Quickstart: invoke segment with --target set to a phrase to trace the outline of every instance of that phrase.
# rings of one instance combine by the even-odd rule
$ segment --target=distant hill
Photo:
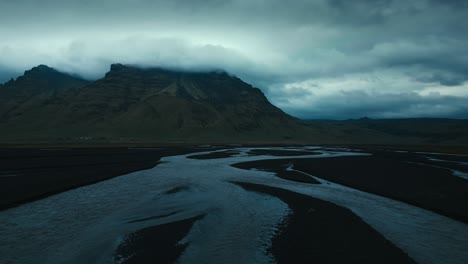
[[[463,120],[427,119],[375,120],[368,118],[344,121],[302,121],[287,114],[271,104],[260,90],[225,72],[188,72],[154,68],[142,68],[114,63],[103,78],[92,82],[41,65],[27,71],[21,76],[0,86],[0,144],[104,144],[111,143],[132,144],[136,143],[149,144],[209,144],[248,143],[267,144],[275,143],[340,144],[437,144],[468,145],[468,122]]]
[[[333,134],[336,142],[345,142],[351,144],[411,144],[426,145],[441,145],[468,146],[468,119],[421,118],[395,119],[373,119],[366,117],[360,119],[339,121],[335,120],[310,120],[306,121],[309,125],[317,128],[323,131],[328,131]]]

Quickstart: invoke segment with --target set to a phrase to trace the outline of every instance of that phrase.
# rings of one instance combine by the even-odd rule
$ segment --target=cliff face
[[[8,107],[2,107],[0,125],[4,127],[4,137],[31,140],[36,137],[41,140],[88,138],[116,141],[123,140],[137,140],[163,142],[167,141],[204,142],[251,142],[269,140],[281,140],[294,138],[299,130],[305,126],[300,121],[286,114],[271,104],[260,90],[225,72],[211,72],[205,73],[173,71],[162,69],[145,69],[114,63],[105,77],[94,82],[88,82],[44,66],[37,66],[15,81],[5,84],[0,91],[0,99],[8,103]]]

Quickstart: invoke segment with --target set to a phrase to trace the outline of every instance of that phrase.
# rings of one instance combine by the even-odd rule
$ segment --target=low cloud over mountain
[[[116,62],[183,69],[224,69],[261,88],[272,102],[291,114],[305,118],[354,118],[363,116],[380,117],[466,117],[468,98],[468,55],[465,48],[468,44],[468,32],[464,21],[468,14],[467,1],[415,0],[410,1],[368,0],[351,1],[337,0],[302,1],[224,0],[198,1],[141,0],[135,1],[69,1],[47,0],[43,1],[20,0],[1,2],[0,32],[1,38],[0,81],[6,81],[12,76],[19,76],[24,70],[43,63],[66,72],[75,73],[89,79],[102,78],[110,63]]]

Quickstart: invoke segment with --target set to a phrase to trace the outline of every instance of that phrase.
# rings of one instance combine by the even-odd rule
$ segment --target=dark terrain
[[[157,262],[166,264],[174,263],[183,252],[187,245],[179,244],[177,243],[186,236],[196,221],[201,219],[204,216],[199,216],[179,221],[152,227],[149,227],[131,234],[127,238],[127,243],[118,247],[114,256],[114,261],[119,263],[132,264],[148,264]],[[148,245],[157,250],[150,250]]]
[[[121,227],[118,242],[111,240],[115,246],[112,257],[115,263],[173,263],[186,251],[187,247],[197,245],[190,239],[181,244],[183,238],[209,216],[218,219],[203,229],[195,229],[194,234],[202,237],[209,236],[212,225],[228,225],[233,214],[227,213],[239,199],[235,194],[248,197],[246,193],[255,192],[265,194],[265,200],[276,198],[287,204],[289,208],[271,241],[271,246],[267,249],[278,263],[416,263],[418,255],[412,255],[392,239],[388,238],[382,230],[365,221],[366,217],[341,205],[286,189],[289,184],[311,189],[323,186],[316,178],[324,179],[367,192],[412,204],[467,223],[468,180],[452,175],[451,169],[467,172],[468,156],[411,152],[399,152],[368,148],[364,152],[373,154],[369,156],[302,158],[292,157],[340,151],[340,148],[324,147],[320,149],[264,148],[251,149],[204,146],[200,147],[133,148],[5,149],[0,150],[0,181],[2,209],[59,192],[140,170],[156,167],[153,174],[135,174],[121,178],[126,194],[137,198],[124,199],[127,203],[120,203],[122,207],[102,223],[111,223],[107,232],[100,232],[102,241],[114,236],[113,228]],[[233,164],[235,168],[266,170],[289,182],[282,188],[247,182],[236,169],[229,167],[234,177],[239,174],[241,181],[223,182],[223,169],[212,165],[207,159],[225,159],[239,154],[246,158],[254,159],[264,155],[271,155],[267,159]],[[161,157],[188,153],[191,169],[182,168],[188,161],[181,158],[169,159],[165,166],[157,166]],[[16,225],[16,220],[3,218],[9,229],[28,233],[29,221]],[[98,192],[105,190],[111,202],[122,196],[122,192],[107,192],[117,187],[102,182]],[[236,221],[236,226],[249,226],[256,213],[248,213],[245,218]],[[94,207],[93,195],[77,195],[86,206]],[[25,207],[2,211],[6,215],[22,211]],[[229,247],[230,243],[236,244],[228,237],[220,247]],[[138,196],[138,191],[146,184],[151,187]],[[219,207],[218,200],[228,199],[229,203]],[[456,255],[450,262],[464,255],[455,248]],[[132,186],[139,175],[144,181]],[[240,210],[252,211],[245,208],[251,205],[244,203]],[[189,154],[198,151],[211,151],[203,154]],[[265,185],[272,177],[265,174]],[[360,149],[352,149],[348,153],[359,153]],[[242,188],[248,192],[239,193],[234,190]],[[84,233],[92,234],[97,230],[93,228]],[[220,196],[217,188],[226,188]],[[214,247],[219,245],[208,245],[208,253]],[[191,175],[202,176],[200,182]],[[74,212],[71,206],[67,206],[69,214]],[[74,195],[69,204],[77,203]],[[40,215],[52,212],[34,211]],[[207,195],[209,199],[196,200]],[[30,217],[23,213],[20,217]]]
[[[360,118],[362,119],[340,120],[318,120],[306,121],[309,125],[336,136],[335,143],[341,142],[351,144],[380,144],[377,137],[388,141],[386,145],[406,145],[405,148],[429,148],[437,146],[440,151],[441,145],[452,153],[458,149],[468,145],[468,119],[430,118],[385,119]],[[337,137],[344,137],[339,139]]]
[[[284,189],[246,183],[236,183],[248,190],[272,195],[284,201],[293,211],[286,221],[285,226],[272,241],[271,251],[278,263],[407,263],[416,263],[404,253],[349,210],[328,202],[292,192]]]
[[[134,148],[99,148],[63,149],[0,149],[0,209],[11,207],[22,203],[70,189],[89,184],[132,172],[151,168],[157,165],[161,157],[172,155],[177,155],[199,151],[201,148],[173,148]]]
[[[207,154],[194,155],[188,156],[188,158],[193,159],[215,159],[232,157],[234,155],[238,154],[238,152],[229,150],[225,151],[221,151]]]
[[[401,153],[390,151],[383,151],[374,150],[372,156],[341,157],[314,159],[299,159],[265,160],[234,164],[235,167],[246,169],[254,168],[276,172],[281,177],[288,178],[289,171],[285,171],[285,167],[292,166],[296,170],[330,181],[338,183],[346,186],[409,203],[453,218],[468,223],[468,191],[468,180],[452,175],[452,169],[468,172],[468,164],[463,164],[451,161],[468,161],[467,156],[438,155],[411,153]],[[447,161],[433,161],[426,157],[431,155],[435,158],[442,158]]]

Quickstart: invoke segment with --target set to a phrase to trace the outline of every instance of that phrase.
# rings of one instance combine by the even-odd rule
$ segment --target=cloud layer
[[[467,1],[417,0],[408,1],[388,0],[324,0],[310,1],[300,0],[287,2],[276,0],[218,0],[190,1],[110,0],[98,1],[18,0],[0,2],[0,37],[0,82],[38,64],[45,64],[67,72],[76,73],[91,79],[99,78],[108,70],[109,64],[115,62],[188,69],[224,69],[261,88],[272,102],[291,114],[304,118],[358,118],[363,116],[378,117],[468,117],[468,51],[468,28],[464,22],[468,14]]]

